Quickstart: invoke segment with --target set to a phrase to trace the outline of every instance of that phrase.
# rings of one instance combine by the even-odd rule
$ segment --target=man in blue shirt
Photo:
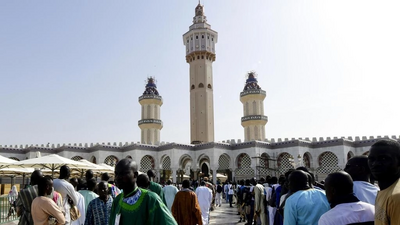
[[[322,191],[315,189],[311,188],[309,185],[308,175],[305,172],[298,170],[292,172],[289,176],[289,187],[292,194],[287,198],[284,210],[284,225],[317,225],[321,215],[328,211],[330,208],[330,206],[325,195]]]
[[[106,225],[108,224],[109,216],[111,211],[113,200],[109,195],[108,188],[108,183],[103,181],[98,184],[98,189],[99,197],[91,201],[88,206],[86,215],[85,224],[86,225]]]

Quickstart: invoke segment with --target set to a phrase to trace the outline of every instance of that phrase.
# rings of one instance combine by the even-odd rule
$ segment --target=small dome
[[[145,87],[146,88],[143,94],[144,95],[159,95],[158,90],[157,92],[157,87],[155,83],[155,81],[153,77],[149,77],[148,80],[148,81]]]
[[[254,72],[249,72],[248,74],[248,78],[246,79],[246,83],[244,89],[244,91],[249,90],[257,90],[262,88],[258,85],[258,82],[255,76],[256,76],[256,73]]]

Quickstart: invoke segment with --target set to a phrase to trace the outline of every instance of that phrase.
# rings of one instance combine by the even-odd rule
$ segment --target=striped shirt
[[[110,214],[113,201],[112,197],[109,196],[109,197],[106,203],[102,200],[99,198],[97,198],[91,201],[88,206],[86,213],[85,225],[108,225],[108,222]]]
[[[34,225],[31,213],[31,205],[33,201],[37,196],[38,198],[38,189],[37,185],[34,185],[20,191],[19,196],[16,203],[17,207],[21,212],[21,216],[18,224],[21,225]]]

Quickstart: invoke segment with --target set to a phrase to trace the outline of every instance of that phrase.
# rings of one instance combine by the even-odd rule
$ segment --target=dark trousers
[[[230,207],[233,207],[232,204],[233,195],[229,195],[228,193],[228,196]]]
[[[251,208],[250,210],[250,214],[247,214],[247,220],[249,224],[253,224],[254,210],[254,201],[253,199],[250,203]]]

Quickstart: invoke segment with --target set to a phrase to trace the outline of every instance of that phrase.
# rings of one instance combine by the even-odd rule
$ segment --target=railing
[[[162,97],[161,96],[152,94],[153,95],[143,95],[139,97],[139,101],[140,101],[144,99],[155,99],[162,100]]]
[[[157,119],[143,119],[138,121],[138,125],[152,123],[160,124],[163,125],[162,121]]]
[[[268,117],[263,115],[252,115],[248,116],[245,116],[241,118],[241,122],[243,122],[251,120],[263,120],[268,121]]]
[[[249,89],[251,90],[246,90],[240,93],[240,97],[242,97],[246,95],[255,94],[259,94],[266,95],[266,91],[259,89],[253,89],[255,90]]]
[[[13,205],[9,203],[12,202],[16,201],[16,197],[12,197],[9,199],[7,195],[2,195],[4,196],[0,196],[0,224],[3,224],[12,221],[18,220],[17,214],[16,211],[15,204]]]

